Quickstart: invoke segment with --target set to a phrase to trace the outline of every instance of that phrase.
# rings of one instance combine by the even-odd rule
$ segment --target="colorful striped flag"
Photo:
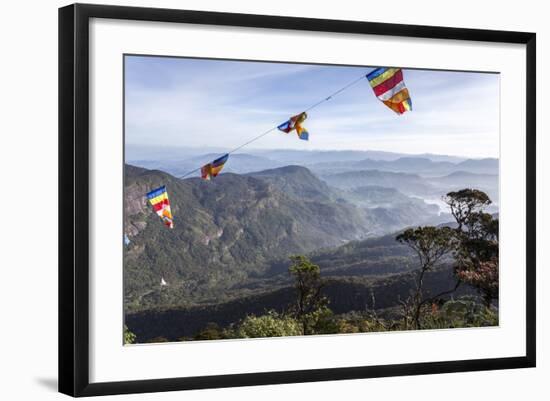
[[[165,185],[151,191],[146,195],[153,209],[162,220],[166,226],[173,229],[173,220],[171,212],[170,204]]]
[[[225,155],[201,167],[201,177],[206,180],[210,180],[211,178],[215,177],[220,173],[223,168],[229,157],[229,154],[225,154]]]
[[[412,104],[408,90],[405,85],[403,78],[403,71],[399,68],[393,68],[381,67],[367,74],[367,78],[376,96],[388,107],[397,113],[401,114],[412,110]]]
[[[309,132],[301,125],[305,120],[307,118],[307,114],[304,112],[301,113],[292,117],[288,120],[277,127],[280,131],[287,133],[291,132],[292,130],[296,130],[297,136],[298,134],[299,139],[308,141],[309,137]]]

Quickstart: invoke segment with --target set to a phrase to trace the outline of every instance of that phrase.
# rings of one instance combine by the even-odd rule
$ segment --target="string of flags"
[[[255,141],[277,129],[285,133],[295,132],[300,140],[309,141],[309,132],[302,124],[308,118],[307,112],[332,98],[365,78],[367,79],[376,97],[389,108],[399,115],[412,110],[412,102],[407,88],[404,81],[402,69],[396,68],[380,67],[346,85],[330,95],[311,106],[304,111],[291,117],[283,123],[261,134],[209,163],[188,173],[178,178],[184,178],[200,169],[202,179],[209,180],[219,175],[229,158],[230,154]],[[174,228],[173,221],[167,190],[164,185],[147,193],[147,197],[154,210],[167,227]]]

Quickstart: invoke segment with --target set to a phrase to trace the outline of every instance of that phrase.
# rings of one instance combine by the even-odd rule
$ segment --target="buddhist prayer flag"
[[[408,90],[405,85],[403,78],[403,71],[399,68],[393,68],[381,67],[367,74],[367,78],[376,96],[388,107],[397,113],[401,114],[412,110],[412,104]]]
[[[147,197],[154,210],[157,214],[162,220],[167,227],[173,228],[173,220],[171,212],[170,204],[165,186],[162,186],[148,193],[147,192]]]
[[[309,132],[301,125],[306,118],[307,118],[307,114],[304,112],[292,117],[287,121],[283,123],[277,127],[280,131],[287,133],[291,132],[292,130],[296,130],[297,136],[298,134],[299,139],[308,141],[309,137]]]
[[[229,154],[225,154],[225,155],[201,167],[201,177],[206,180],[210,180],[211,178],[215,177],[220,173],[223,168],[229,157]]]

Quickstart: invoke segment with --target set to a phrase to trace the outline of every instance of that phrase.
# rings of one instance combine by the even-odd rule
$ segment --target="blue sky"
[[[348,67],[155,57],[127,56],[125,62],[126,144],[138,145],[233,148],[277,125],[373,69],[369,67]],[[300,141],[294,133],[288,135],[277,131],[271,133],[250,145],[254,149],[378,150],[407,153],[430,153],[477,157],[499,157],[499,74],[415,70],[404,69],[404,78],[413,102],[413,112],[398,116],[376,98],[366,79],[311,111],[304,125],[310,133],[310,141]]]

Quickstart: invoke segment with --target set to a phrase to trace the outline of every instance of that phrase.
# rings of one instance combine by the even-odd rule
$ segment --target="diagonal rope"
[[[361,80],[367,78],[365,73],[358,78],[349,83],[318,102],[305,109],[303,112],[307,112],[313,109],[330,100],[339,94],[356,84]],[[246,142],[239,146],[219,156],[221,157],[226,154],[231,154],[254,142],[259,139],[276,130],[277,130],[278,125],[268,130],[257,136],[252,138]],[[178,178],[182,179],[200,170],[202,166],[192,170],[181,176]]]

